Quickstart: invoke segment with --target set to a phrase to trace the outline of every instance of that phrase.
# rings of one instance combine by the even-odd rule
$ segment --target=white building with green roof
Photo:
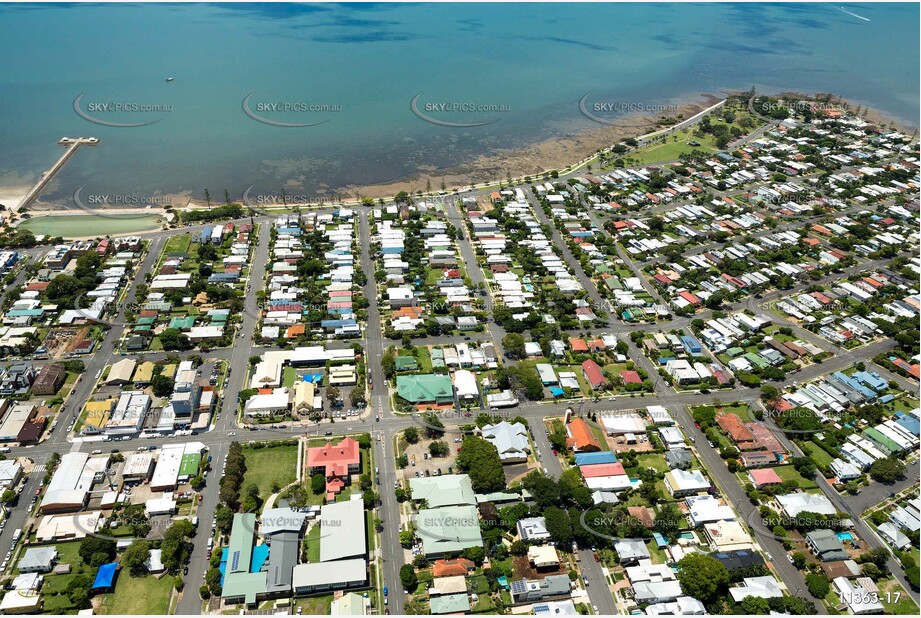
[[[409,481],[413,500],[418,502],[425,501],[428,508],[436,508],[444,506],[469,505],[476,505],[475,493],[472,488],[472,483],[469,476],[465,474],[451,474],[438,476],[413,478]]]
[[[444,375],[423,374],[425,375],[405,375],[397,376],[397,392],[401,398],[413,404],[428,403],[449,403],[454,401],[454,392],[451,377]]]
[[[468,547],[483,546],[477,508],[471,504],[462,506],[450,506],[420,510],[415,519],[416,536],[422,541],[424,555],[428,557],[438,557],[458,554]]]

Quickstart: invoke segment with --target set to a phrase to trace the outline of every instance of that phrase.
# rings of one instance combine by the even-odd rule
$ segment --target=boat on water
[[[165,80],[166,82],[170,82],[174,81],[175,78],[171,77],[167,77]]]

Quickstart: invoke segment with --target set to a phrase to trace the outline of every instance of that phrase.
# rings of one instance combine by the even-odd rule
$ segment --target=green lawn
[[[302,608],[302,615],[329,615],[331,604],[333,600],[333,595],[328,595],[298,599],[295,604],[294,611],[298,607]]]
[[[123,571],[118,576],[114,593],[102,595],[100,606],[96,613],[103,614],[132,615],[163,615],[167,612],[173,579],[167,576],[160,579],[150,576],[135,578]]]
[[[665,143],[656,142],[640,149],[630,155],[630,160],[635,160],[641,165],[678,159],[679,155],[696,151],[708,153],[718,152],[713,136],[708,134],[701,137],[695,137],[690,129],[683,129],[672,135],[667,136]],[[700,146],[692,146],[688,143],[693,140],[699,141]]]
[[[637,468],[641,469],[646,468],[653,468],[658,472],[665,473],[669,471],[669,467],[663,455],[659,454],[645,454],[637,456]]]
[[[659,548],[654,540],[649,540],[646,544],[650,554],[651,560],[653,564],[665,564],[669,562],[669,559],[665,551]]]
[[[298,375],[296,369],[287,365],[284,369],[283,378],[283,386],[286,388],[290,388],[294,386],[296,380]]]
[[[736,414],[742,421],[749,422],[754,420],[750,415],[748,406],[745,404],[735,404],[733,405],[724,405],[720,407],[721,411],[725,414],[732,413]]]
[[[249,485],[254,484],[259,488],[260,496],[264,499],[271,495],[273,482],[277,482],[281,488],[297,479],[297,445],[268,447],[259,449],[245,448],[244,453],[247,470],[245,474],[242,486],[245,490]]]
[[[833,459],[831,455],[827,453],[824,449],[813,441],[806,442],[810,450],[810,457],[820,466],[828,466]]]
[[[796,471],[796,469],[791,465],[786,465],[784,466],[778,466],[773,468],[776,473],[785,481],[794,480],[798,483],[799,487],[805,491],[819,488],[812,480],[806,479]]]
[[[470,590],[474,593],[482,595],[483,594],[488,594],[489,590],[489,584],[486,576],[481,575],[471,578],[471,585]]]
[[[918,606],[904,590],[898,582],[893,579],[878,582],[880,590],[879,597],[881,603],[884,607],[887,614],[918,615]]]
[[[307,545],[307,561],[311,563],[320,562],[320,524],[313,524],[305,538]]]
[[[182,235],[171,236],[163,250],[163,253],[168,255],[172,253],[183,254],[187,253],[191,240],[191,234],[180,234]]]

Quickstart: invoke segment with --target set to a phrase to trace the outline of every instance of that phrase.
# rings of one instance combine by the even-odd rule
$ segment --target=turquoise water
[[[392,180],[427,167],[446,167],[467,162],[479,155],[597,126],[578,113],[578,100],[588,92],[596,100],[647,105],[663,105],[729,89],[830,91],[918,124],[918,4],[848,4],[843,7],[870,20],[865,22],[830,5],[794,4],[604,4],[464,5],[423,3],[347,5],[0,5],[0,33],[5,43],[0,82],[4,103],[0,121],[0,187],[29,185],[58,156],[60,136],[91,135],[102,138],[101,146],[82,149],[43,195],[65,203],[76,188],[86,184],[85,192],[114,194],[188,191],[201,198],[204,187],[221,200],[225,188],[235,196],[254,183],[254,193],[275,193],[284,185],[289,195],[313,195],[330,188]],[[410,100],[421,92],[423,102],[460,101],[507,106],[507,113],[440,116],[455,121],[498,120],[488,126],[457,128],[431,125],[411,114]],[[242,100],[254,92],[253,102],[300,102],[342,106],[338,113],[263,113],[281,122],[328,121],[315,127],[283,128],[254,121],[242,112]],[[99,113],[95,116],[116,122],[160,121],[140,128],[116,128],[89,123],[73,111],[74,98],[85,92],[81,106],[108,101],[172,106],[172,111],[160,113]]]
[[[847,541],[851,541],[854,539],[853,535],[849,532],[839,532],[835,534],[839,541],[845,542]]]

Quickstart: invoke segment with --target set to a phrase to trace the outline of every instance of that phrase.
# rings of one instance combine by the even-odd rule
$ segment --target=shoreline
[[[376,199],[391,197],[402,191],[410,192],[423,189],[430,182],[433,194],[438,192],[444,179],[445,191],[492,183],[506,182],[506,176],[510,174],[513,179],[540,175],[550,170],[561,170],[575,167],[601,150],[608,148],[625,139],[636,138],[670,128],[675,125],[659,126],[656,119],[636,113],[618,120],[616,125],[593,127],[575,130],[559,137],[547,138],[523,147],[514,149],[499,149],[496,153],[480,155],[470,162],[431,172],[421,171],[390,181],[361,185],[348,185],[335,189],[330,193],[359,194]],[[694,102],[685,97],[667,117],[683,122],[727,99],[710,93],[698,93]]]
[[[676,98],[679,102],[667,118],[677,120],[676,124],[662,126],[657,123],[665,116],[654,118],[637,113],[618,120],[617,124],[571,130],[560,136],[547,138],[519,148],[500,149],[490,154],[481,154],[470,161],[447,168],[416,172],[393,180],[361,185],[351,184],[327,191],[325,195],[301,206],[309,206],[334,203],[347,204],[357,203],[355,195],[388,201],[402,191],[421,194],[428,184],[432,188],[425,195],[436,195],[444,181],[445,191],[471,190],[507,182],[507,176],[518,182],[526,176],[539,176],[551,170],[570,173],[585,165],[599,152],[629,138],[636,139],[663,132],[717,107],[735,91],[729,91],[722,97],[707,92]],[[894,126],[895,130],[911,135],[918,130],[879,110],[822,92],[808,93],[792,90],[764,93],[768,96],[804,99],[820,99],[831,95],[829,103],[853,112],[859,107],[861,118],[873,124]],[[31,207],[33,217],[55,215],[78,215],[99,216],[82,210],[69,208],[59,209],[38,197]],[[0,187],[0,204],[18,203],[29,191],[28,187]],[[184,192],[162,195],[178,197],[175,209],[204,208],[204,204]],[[334,202],[331,197],[337,194],[343,199]],[[281,207],[283,204],[266,204],[265,207]],[[9,224],[3,216],[5,226]]]

